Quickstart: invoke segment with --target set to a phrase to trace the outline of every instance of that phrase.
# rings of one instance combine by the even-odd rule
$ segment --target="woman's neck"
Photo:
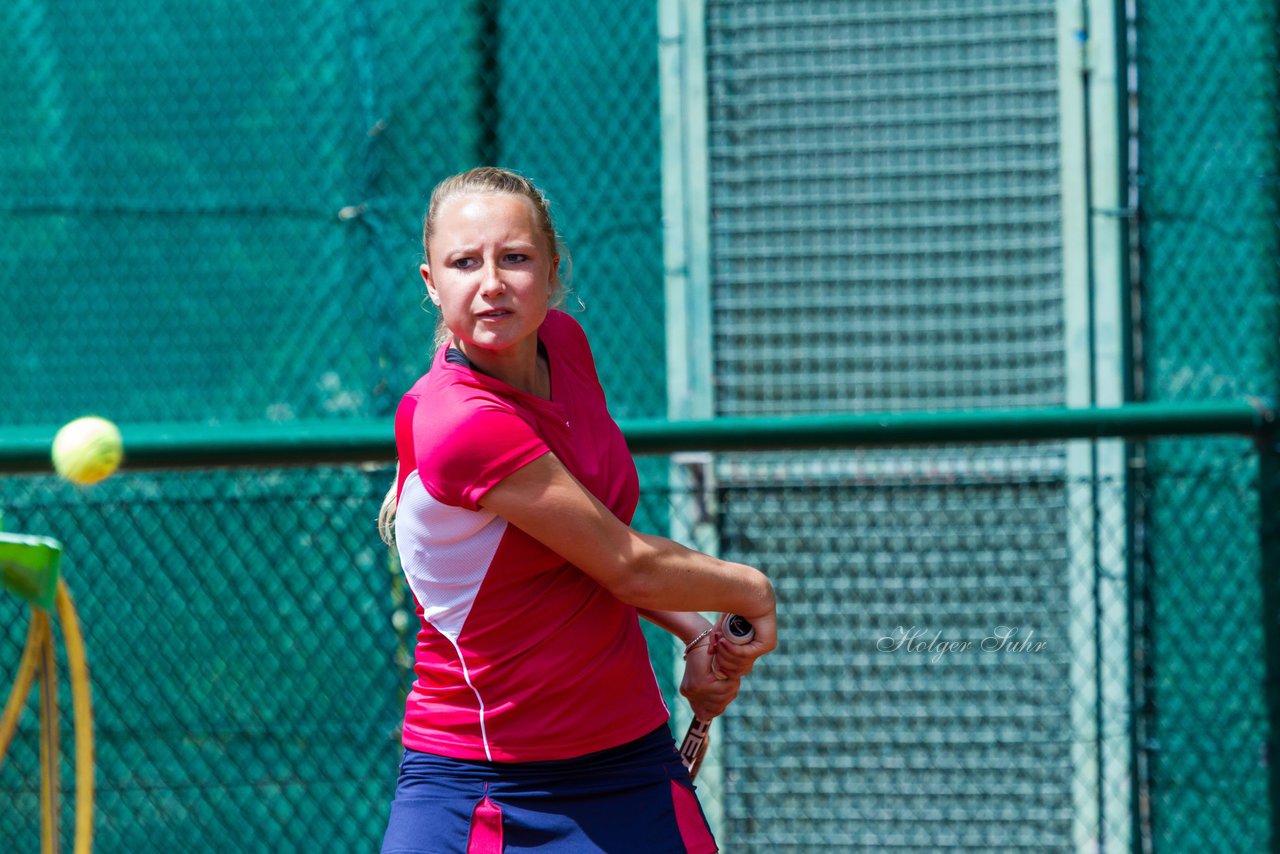
[[[530,340],[502,350],[488,350],[468,345],[455,339],[452,346],[463,354],[475,370],[500,380],[518,390],[549,401],[551,395],[549,363],[541,353],[536,336],[531,336]]]

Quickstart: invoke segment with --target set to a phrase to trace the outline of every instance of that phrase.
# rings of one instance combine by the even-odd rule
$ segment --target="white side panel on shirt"
[[[490,511],[473,511],[441,503],[427,492],[415,471],[407,477],[399,499],[395,522],[395,537],[402,565],[411,589],[424,611],[424,618],[456,645],[461,631],[508,523]]]

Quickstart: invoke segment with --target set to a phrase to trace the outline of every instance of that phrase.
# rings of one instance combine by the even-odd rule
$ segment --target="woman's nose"
[[[490,263],[485,266],[481,288],[482,292],[488,294],[494,294],[501,293],[504,289],[504,284],[501,277],[498,265]]]

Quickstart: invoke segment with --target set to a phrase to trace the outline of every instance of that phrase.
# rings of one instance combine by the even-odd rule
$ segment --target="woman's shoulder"
[[[515,414],[518,410],[513,401],[485,383],[481,377],[476,377],[469,370],[455,369],[446,363],[437,363],[404,394],[399,409],[411,411],[416,432],[426,430],[431,433],[447,433],[463,427],[483,413],[497,412]]]
[[[560,342],[566,342],[581,345],[587,345],[586,334],[582,326],[572,315],[557,309],[549,309],[541,329],[544,338],[550,338]]]
[[[594,359],[591,347],[585,331],[576,318],[563,311],[550,309],[541,329],[541,337],[550,350],[572,357],[572,361],[594,365]]]

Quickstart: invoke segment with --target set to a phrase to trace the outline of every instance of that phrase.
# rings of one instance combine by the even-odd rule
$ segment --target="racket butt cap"
[[[750,642],[754,636],[754,630],[750,622],[737,614],[728,614],[724,620],[723,630],[726,637],[735,644],[744,644]]]

